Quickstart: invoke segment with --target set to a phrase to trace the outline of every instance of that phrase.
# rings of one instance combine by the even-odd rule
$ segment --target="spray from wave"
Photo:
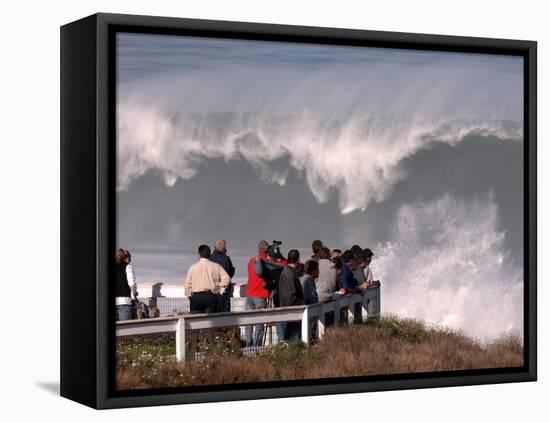
[[[496,337],[507,331],[520,331],[523,326],[523,270],[514,264],[504,246],[504,232],[498,231],[498,208],[492,195],[469,201],[460,201],[447,194],[433,202],[402,205],[398,212],[392,241],[378,246],[378,256],[373,263],[376,278],[380,278],[384,284],[383,295],[384,312],[421,319],[435,324],[461,329],[473,336],[486,340]]]

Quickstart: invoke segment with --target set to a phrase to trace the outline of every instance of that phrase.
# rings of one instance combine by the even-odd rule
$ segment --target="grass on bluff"
[[[372,375],[508,367],[518,367],[523,365],[523,348],[520,336],[509,334],[487,344],[483,344],[459,332],[447,329],[430,327],[420,321],[389,316],[362,324],[327,328],[324,340],[306,348],[301,342],[281,343],[260,355],[250,358],[240,357],[240,351],[233,343],[222,339],[212,344],[201,362],[188,362],[182,365],[174,361],[175,349],[175,335],[157,335],[124,337],[117,339],[117,386],[118,390],[271,381]]]

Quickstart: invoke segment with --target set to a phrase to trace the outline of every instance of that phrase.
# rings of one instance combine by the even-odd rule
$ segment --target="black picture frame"
[[[61,395],[97,409],[312,395],[533,381],[537,378],[537,270],[536,255],[537,221],[536,208],[537,70],[537,44],[533,41],[526,41],[326,28],[142,16],[99,13],[61,27]],[[516,368],[421,373],[347,378],[247,384],[117,392],[114,388],[114,316],[109,303],[110,294],[109,281],[112,273],[111,252],[115,251],[115,114],[116,86],[114,37],[117,31],[328,44],[512,55],[524,57],[524,284],[524,367]]]

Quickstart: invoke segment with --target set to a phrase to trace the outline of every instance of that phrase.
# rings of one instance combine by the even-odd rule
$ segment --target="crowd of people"
[[[297,249],[290,249],[285,257],[280,251],[280,243],[276,242],[271,245],[263,239],[258,245],[257,254],[248,260],[245,310],[255,310],[271,307],[281,307],[311,304],[332,300],[348,293],[362,292],[380,283],[374,280],[370,265],[374,253],[370,249],[354,245],[348,250],[330,249],[319,240],[312,242],[311,255],[303,262]],[[227,252],[226,240],[216,240],[213,253],[208,245],[198,246],[198,259],[188,270],[184,283],[185,295],[190,299],[190,313],[229,312],[233,286],[231,279],[235,273],[235,269]],[[119,249],[116,254],[116,276],[115,281],[117,320],[130,320],[132,299],[136,300],[138,293],[130,254],[127,250]],[[290,322],[276,324],[277,335],[279,339],[292,340],[300,337],[300,322]],[[246,326],[245,335],[247,346],[259,346],[263,344],[264,325]]]

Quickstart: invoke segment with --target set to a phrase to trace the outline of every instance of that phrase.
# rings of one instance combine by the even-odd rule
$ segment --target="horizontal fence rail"
[[[174,316],[121,321],[116,322],[116,337],[125,336],[155,334],[175,332],[176,336],[176,360],[184,362],[186,358],[186,331],[263,324],[271,325],[277,323],[301,321],[301,339],[308,346],[310,342],[311,330],[313,323],[318,321],[318,338],[322,339],[325,332],[327,313],[333,313],[332,322],[336,325],[340,323],[341,314],[343,310],[347,311],[348,322],[361,321],[369,317],[380,317],[380,287],[368,289],[364,294],[349,294],[331,301],[307,305],[218,313],[190,314]],[[359,304],[361,311],[357,311]]]

